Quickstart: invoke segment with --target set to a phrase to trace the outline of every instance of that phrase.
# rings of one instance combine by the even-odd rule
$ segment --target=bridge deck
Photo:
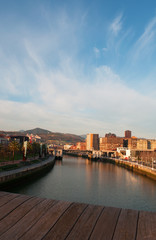
[[[4,192],[0,192],[0,239],[39,239],[50,240],[57,239],[59,240],[64,239],[71,240],[75,239],[82,240],[88,239],[117,240],[134,240],[132,239],[141,240],[145,239],[148,240],[156,240],[156,213],[132,210],[121,209],[117,208],[91,205],[80,203],[76,203],[46,199],[10,193]]]

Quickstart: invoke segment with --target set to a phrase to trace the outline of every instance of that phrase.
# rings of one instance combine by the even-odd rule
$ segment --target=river
[[[18,186],[8,190],[8,191],[29,195],[33,195],[41,197],[54,199],[88,203],[92,204],[108,206],[112,206],[122,208],[128,208],[132,209],[152,211],[156,211],[156,181],[149,179],[148,178],[128,170],[113,164],[108,163],[96,162],[92,162],[86,159],[67,156],[66,155],[63,157],[63,161],[56,161],[56,163],[52,170],[40,178],[24,184],[24,186]]]

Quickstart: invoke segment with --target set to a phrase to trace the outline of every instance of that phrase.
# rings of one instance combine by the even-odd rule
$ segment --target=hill
[[[22,132],[22,133],[27,134],[31,134],[31,133],[35,135],[38,134],[36,135],[48,134],[53,133],[51,131],[39,128],[34,128],[36,129],[27,130]]]
[[[84,137],[78,135],[66,133],[52,132],[51,131],[39,128],[34,128],[36,129],[32,129],[20,132],[21,131],[0,131],[0,134],[9,135],[24,135],[31,134],[40,136],[43,142],[51,143],[62,144],[74,144],[78,142],[82,142],[84,141]]]

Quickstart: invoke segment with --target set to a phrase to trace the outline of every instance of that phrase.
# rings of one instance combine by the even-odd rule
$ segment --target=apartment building
[[[123,147],[123,138],[121,137],[117,137],[115,134],[109,133],[104,135],[106,136],[102,138],[100,138],[100,150],[102,151],[109,150],[116,151],[118,147]]]
[[[89,133],[88,135],[87,133],[86,144],[86,149],[89,150],[99,150],[99,134],[97,134]]]
[[[130,130],[126,130],[125,133],[125,138],[131,138],[131,131]]]

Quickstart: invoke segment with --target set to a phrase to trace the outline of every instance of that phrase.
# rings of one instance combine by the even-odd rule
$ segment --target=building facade
[[[12,135],[14,136],[9,136],[9,140],[11,141],[15,141],[21,144],[23,144],[25,140],[26,141],[29,141],[29,137],[25,136],[16,136]]]
[[[108,152],[108,150],[112,151],[116,151],[118,147],[123,147],[123,138],[121,137],[116,137],[116,135],[114,134],[108,133],[110,134],[106,134],[104,138],[100,138],[100,150],[103,151],[107,150]]]
[[[92,133],[88,134],[87,133],[86,144],[86,150],[92,150],[90,151],[95,150],[99,150],[99,134],[95,134]]]
[[[131,138],[131,131],[130,130],[126,130],[125,133],[125,138]]]
[[[155,151],[156,149],[156,140],[154,139],[150,139],[134,138],[133,137],[126,140],[128,140],[128,148],[132,150],[146,151],[148,150]]]
[[[86,142],[78,142],[76,145],[76,147],[77,149],[82,151],[86,150]]]
[[[128,142],[128,146],[127,147],[132,150],[138,149],[137,148],[137,143],[138,139],[136,138],[131,138],[127,139]]]

